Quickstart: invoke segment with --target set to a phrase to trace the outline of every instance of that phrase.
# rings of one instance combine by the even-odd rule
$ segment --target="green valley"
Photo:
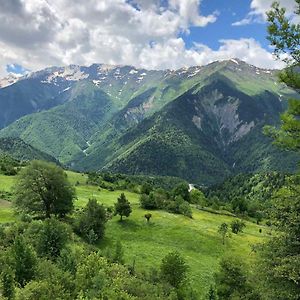
[[[148,225],[143,215],[148,211],[141,208],[139,204],[139,194],[125,191],[125,195],[131,203],[133,212],[124,222],[120,222],[117,216],[108,221],[104,240],[97,244],[97,248],[104,254],[113,251],[116,242],[121,241],[124,249],[125,257],[125,264],[129,266],[134,264],[137,273],[149,272],[154,268],[158,268],[162,259],[167,253],[175,250],[181,253],[190,267],[189,274],[190,283],[194,288],[199,298],[207,294],[209,286],[213,283],[213,277],[218,268],[219,260],[230,253],[241,257],[248,264],[254,263],[256,254],[251,252],[252,246],[269,238],[270,229],[265,225],[257,225],[251,222],[246,222],[246,228],[243,234],[230,236],[223,247],[218,228],[222,222],[230,223],[236,218],[223,215],[218,215],[192,208],[193,218],[177,215],[162,211],[152,211],[152,218]],[[75,202],[75,208],[85,207],[89,198],[94,198],[107,207],[113,206],[122,190],[109,191],[94,185],[87,184],[87,175],[67,171],[69,180],[76,189],[77,198]],[[13,214],[10,204],[2,199],[0,203],[1,211],[0,219],[2,223],[11,222],[20,218]],[[9,176],[0,176],[0,190],[10,191],[17,178]]]

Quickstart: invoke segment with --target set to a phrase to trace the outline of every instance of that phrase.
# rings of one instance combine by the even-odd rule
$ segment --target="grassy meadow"
[[[222,222],[230,223],[235,217],[219,215],[193,209],[193,219],[180,215],[171,214],[164,211],[151,211],[152,217],[148,225],[144,217],[146,210],[139,208],[139,195],[135,193],[124,191],[132,205],[133,213],[121,223],[117,215],[107,222],[105,238],[98,246],[103,252],[114,249],[116,241],[121,240],[124,250],[126,264],[131,265],[135,264],[136,271],[149,270],[153,267],[159,267],[162,258],[170,251],[177,250],[183,255],[190,267],[189,276],[193,286],[202,296],[206,294],[213,279],[213,275],[217,269],[219,260],[222,256],[230,254],[241,256],[244,262],[251,264],[255,259],[255,253],[251,251],[251,245],[261,242],[268,237],[268,229],[246,221],[246,227],[243,233],[237,235],[233,234],[227,238],[224,246],[218,232],[218,228]],[[89,198],[95,198],[106,206],[113,206],[122,191],[108,191],[94,186],[86,185],[87,175],[68,172],[69,179],[76,187],[77,199],[74,206],[79,207],[85,206]],[[13,221],[15,217],[10,202],[0,199],[0,223]],[[0,191],[11,191],[16,178],[0,175]],[[261,227],[263,233],[258,233]]]

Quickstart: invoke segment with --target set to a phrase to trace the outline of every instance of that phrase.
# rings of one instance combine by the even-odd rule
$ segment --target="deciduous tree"
[[[15,203],[16,207],[21,210],[29,213],[36,214],[43,213],[48,219],[53,214],[61,216],[61,217],[73,210],[73,201],[75,197],[75,190],[68,181],[66,173],[59,167],[54,164],[41,161],[32,161],[28,166],[21,170],[18,179],[15,189],[16,198]]]

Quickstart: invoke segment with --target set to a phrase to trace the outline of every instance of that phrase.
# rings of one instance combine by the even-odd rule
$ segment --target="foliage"
[[[202,191],[197,189],[193,189],[190,193],[190,203],[199,205],[203,206],[206,206],[207,204],[207,200],[204,193]]]
[[[231,229],[234,234],[238,234],[239,232],[243,232],[243,230],[246,226],[245,222],[244,222],[241,220],[235,220],[233,221],[232,221],[230,225]]]
[[[300,63],[300,44],[299,40],[300,32],[300,25],[292,22],[290,17],[286,13],[286,9],[281,7],[279,3],[275,2],[272,6],[272,8],[268,13],[268,20],[269,24],[268,29],[269,36],[268,37],[271,43],[274,47],[278,58],[281,59],[283,54],[287,54],[284,59],[288,63],[288,67],[280,73],[280,80],[288,86],[293,88],[299,92],[300,88],[300,76],[298,70]],[[296,99],[290,99],[288,110],[281,116],[281,126],[279,130],[277,130],[273,127],[268,127],[265,129],[266,133],[272,136],[277,144],[285,148],[296,150],[300,150],[300,123],[299,119],[300,111],[300,102]],[[295,17],[300,16],[300,5],[299,0],[295,0]]]
[[[33,279],[36,271],[37,259],[36,254],[30,245],[28,245],[24,238],[21,236],[15,239],[14,243],[11,248],[11,252],[13,263],[13,267],[15,271],[15,279],[17,283],[24,287],[26,283]]]
[[[142,208],[149,210],[161,209],[177,214],[181,214],[192,218],[192,213],[191,208],[188,202],[183,199],[181,195],[182,190],[178,189],[179,190],[173,190],[171,194],[167,192],[162,189],[157,189],[159,190],[151,191],[149,195],[143,194],[140,197],[140,204]],[[178,192],[180,194],[175,194]],[[185,184],[184,187],[185,189]]]
[[[259,220],[261,220],[264,210],[269,206],[270,200],[273,194],[285,185],[290,175],[277,172],[267,172],[269,173],[247,174],[239,174],[233,177],[227,178],[224,182],[205,189],[205,193],[207,198],[207,206],[213,205],[217,201],[219,206],[225,206],[227,210],[231,211],[237,214],[246,215],[257,218]]]
[[[253,251],[249,256],[251,250],[248,246],[264,240],[271,229],[260,227],[253,223],[246,222],[247,227],[243,235],[234,236],[226,243],[226,247],[218,247],[217,227],[223,222],[229,223],[234,219],[231,215],[214,214],[192,208],[194,220],[178,215],[169,214],[162,210],[155,212],[155,222],[147,226],[144,216],[147,211],[138,207],[140,195],[124,190],[125,194],[135,208],[129,221],[122,224],[118,223],[118,218],[113,218],[106,223],[105,238],[101,243],[92,246],[87,244],[75,234],[52,264],[55,265],[66,273],[76,277],[78,267],[91,252],[100,248],[101,253],[105,254],[108,249],[113,256],[115,249],[115,245],[118,240],[122,241],[126,262],[132,267],[128,270],[124,265],[124,273],[130,275],[123,278],[115,274],[120,274],[119,265],[113,269],[107,269],[105,277],[107,284],[103,293],[110,299],[115,299],[119,296],[125,298],[124,293],[129,294],[131,298],[151,300],[158,299],[169,299],[173,293],[172,300],[176,298],[172,289],[168,284],[162,282],[160,276],[150,276],[149,272],[153,268],[158,268],[161,260],[165,254],[177,248],[190,266],[190,277],[191,283],[179,288],[186,291],[180,293],[186,300],[201,299],[207,294],[209,287],[213,282],[212,273],[218,269],[218,261],[224,254],[229,252],[235,255],[241,255],[245,262],[252,264],[256,255]],[[72,185],[79,182],[76,188],[78,199],[75,203],[76,209],[73,214],[60,221],[74,223],[80,215],[81,208],[87,204],[91,195],[107,207],[111,207],[119,195],[120,191],[99,190],[98,186],[85,184],[88,175],[67,171],[68,177]],[[37,241],[40,225],[45,220],[32,221],[28,219],[25,223],[19,219],[18,215],[13,215],[11,206],[7,209],[11,212],[10,224],[0,224],[0,248],[8,247],[3,255],[3,262],[9,259],[10,246],[17,235],[24,235],[28,245],[32,244],[36,248]],[[61,299],[67,299],[69,293],[75,290],[78,298],[83,297],[82,291],[70,287],[69,280],[63,281],[61,275],[50,277],[50,274],[41,276],[41,270],[35,274],[33,282],[38,298],[50,299],[46,290],[53,284],[53,295],[64,293]],[[16,177],[0,176],[0,186],[9,191]],[[163,203],[168,196],[165,190],[154,191],[159,203]],[[22,299],[21,289],[16,288],[16,294]],[[2,268],[2,256],[0,252],[0,271]],[[38,294],[39,281],[43,287]],[[112,290],[113,285],[123,293]],[[263,228],[263,233],[259,235],[258,228]],[[51,284],[46,284],[48,276],[51,279]],[[196,291],[196,296],[190,289],[190,285]],[[44,257],[39,256],[38,261],[44,261]],[[54,289],[55,279],[59,288]],[[1,215],[1,222],[7,221]],[[0,203],[0,213],[4,204]],[[71,299],[77,299],[72,294]],[[111,256],[107,264],[110,265]],[[30,298],[34,294],[28,294]],[[121,281],[123,286],[118,285]]]
[[[10,300],[14,299],[15,291],[14,272],[8,267],[1,271],[1,286],[2,294],[4,298]]]
[[[6,161],[8,158],[10,165],[16,167],[21,163],[25,163],[31,160],[42,160],[57,163],[59,162],[56,159],[50,155],[35,148],[21,139],[16,137],[12,137],[8,137],[0,138],[0,166],[1,164],[1,156],[6,157]]]
[[[92,243],[96,242],[103,238],[105,230],[105,225],[107,221],[107,217],[106,210],[103,205],[98,204],[97,199],[89,199],[89,200],[86,206],[83,210],[79,215],[77,221],[76,228],[78,232]]]
[[[220,265],[220,271],[216,275],[216,283],[218,299],[226,300],[239,299],[259,300],[260,296],[253,288],[246,276],[245,271],[245,267],[238,258],[226,257],[221,260]]]
[[[120,216],[120,220],[122,221],[123,216],[129,217],[132,211],[130,204],[130,203],[127,199],[124,193],[121,193],[120,197],[118,197],[117,202],[116,204],[115,202],[115,214],[121,215]]]
[[[1,174],[9,176],[13,176],[17,174],[17,167],[20,165],[18,161],[11,157],[10,155],[3,153],[2,154],[0,150],[0,172]]]
[[[151,220],[152,214],[151,213],[148,213],[143,216],[146,218],[146,219],[149,224],[150,218]]]
[[[117,263],[124,264],[124,250],[122,245],[120,241],[117,241],[115,247],[115,251],[113,257],[113,262]]]
[[[218,299],[217,296],[216,290],[211,286],[207,295],[207,300],[216,300]]]
[[[298,299],[300,293],[299,284],[300,280],[299,273],[300,260],[299,243],[300,206],[299,193],[300,195],[299,183],[289,182],[289,184],[276,193],[271,214],[274,224],[279,232],[277,236],[267,243],[261,246],[260,250],[261,258],[261,268],[262,272],[257,273],[262,276],[261,288],[266,299],[277,299],[284,300],[293,299]],[[300,25],[293,23],[286,13],[286,9],[280,7],[279,3],[275,2],[268,14],[268,18],[269,24],[268,28],[269,34],[269,39],[275,48],[275,52],[280,59],[280,54],[287,54],[285,61],[288,62],[288,67],[280,74],[280,79],[289,86],[295,89],[299,92],[300,86],[300,78],[298,70],[300,63],[300,44],[299,40],[300,30]],[[274,138],[276,143],[286,149],[295,150],[299,152],[300,138],[300,102],[294,99],[290,101],[287,112],[282,115],[281,121],[281,126],[279,130],[271,127],[266,128],[266,133],[270,135]],[[295,0],[295,17],[299,17],[300,13],[300,0]]]
[[[271,217],[274,225],[279,230],[279,235],[275,237],[270,241],[260,247],[261,261],[260,268],[262,272],[259,273],[263,280],[263,284],[262,288],[267,299],[277,299],[284,300],[297,299],[300,292],[300,275],[298,271],[300,264],[300,243],[299,239],[300,233],[300,185],[291,184],[287,187],[283,188],[274,196],[273,203],[273,207],[271,211]]]
[[[72,211],[73,207],[73,200],[75,196],[75,190],[70,184],[64,171],[59,167],[51,163],[40,161],[32,161],[29,165],[20,171],[19,177],[15,189],[16,198],[15,203],[18,209],[32,214],[43,213],[48,219],[52,214],[61,216],[61,217]]]
[[[181,196],[184,201],[190,202],[190,198],[189,187],[187,184],[181,183],[183,184],[178,185],[174,188],[173,193],[174,197],[179,196]]]
[[[149,195],[145,194],[142,194],[140,197],[140,204],[142,208],[150,210],[154,210],[159,208],[157,201],[156,203],[155,195],[152,191]]]
[[[218,231],[218,232],[222,237],[222,242],[224,246],[225,243],[225,238],[228,232],[228,225],[227,223],[223,223],[219,226]]]
[[[171,285],[176,288],[179,288],[184,282],[187,278],[187,275],[188,267],[183,257],[177,252],[171,252],[165,256],[162,261],[160,269],[161,269],[161,277],[167,282]]]
[[[44,221],[40,228],[36,238],[37,248],[37,252],[42,256],[44,256],[50,259],[56,259],[60,255],[61,251],[69,240],[70,238],[70,231],[68,227],[63,223],[53,218]]]

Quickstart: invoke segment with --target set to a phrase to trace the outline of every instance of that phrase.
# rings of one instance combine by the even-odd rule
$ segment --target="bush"
[[[172,287],[178,288],[186,280],[188,267],[185,261],[178,252],[172,252],[163,258],[160,269],[161,269],[161,275],[162,279],[169,283]]]
[[[233,233],[238,234],[239,232],[243,232],[243,230],[246,226],[246,225],[243,221],[239,220],[236,220],[232,221],[230,225],[231,227],[231,229]]]
[[[152,191],[149,195],[145,194],[142,194],[140,197],[140,204],[142,208],[150,210],[153,210],[158,208],[155,197],[153,192]]]
[[[66,244],[70,238],[70,231],[68,227],[64,223],[52,218],[44,221],[36,239],[37,243],[37,252],[41,255],[51,259],[55,259],[59,256],[61,251]]]
[[[105,230],[105,224],[107,221],[107,216],[106,211],[103,205],[98,204],[96,199],[90,199],[86,206],[80,214],[77,221],[76,228],[77,232],[87,239],[91,243],[96,243],[99,239],[103,238]]]

